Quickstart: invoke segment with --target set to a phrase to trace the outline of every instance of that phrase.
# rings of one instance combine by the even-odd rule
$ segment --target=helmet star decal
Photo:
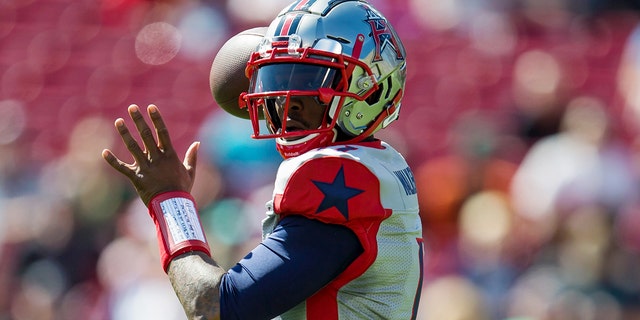
[[[364,192],[364,190],[352,188],[346,186],[343,167],[340,168],[332,183],[327,183],[319,181],[312,181],[316,186],[324,195],[323,199],[315,213],[321,213],[321,212],[334,207],[343,215],[346,220],[349,220],[348,200]]]
[[[368,7],[364,6],[367,12],[368,17],[365,21],[370,25],[372,32],[372,37],[376,47],[373,62],[375,62],[383,60],[382,56],[382,52],[386,47],[390,47],[395,53],[396,60],[404,60],[403,52],[401,50],[396,36],[389,27],[387,20],[372,10]]]

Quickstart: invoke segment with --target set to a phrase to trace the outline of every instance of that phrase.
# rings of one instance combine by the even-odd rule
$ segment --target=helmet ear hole
[[[373,105],[379,102],[381,97],[384,90],[384,87],[382,83],[381,83],[376,91],[375,91],[368,97],[364,100],[370,105]]]

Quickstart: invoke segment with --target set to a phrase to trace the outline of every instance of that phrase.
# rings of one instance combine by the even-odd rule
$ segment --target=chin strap
[[[200,222],[193,197],[189,193],[180,191],[174,191],[159,194],[150,200],[148,207],[149,213],[156,226],[158,240],[163,270],[167,273],[170,262],[176,257],[184,253],[194,251],[200,251],[205,253],[210,256],[210,249],[206,239],[205,234]]]
[[[315,134],[312,135],[316,135],[311,139],[302,143],[295,143],[287,144],[276,142],[276,148],[283,158],[286,159],[298,156],[311,150],[316,148],[323,147],[333,144],[336,140],[337,136],[337,130],[334,128],[329,131]]]

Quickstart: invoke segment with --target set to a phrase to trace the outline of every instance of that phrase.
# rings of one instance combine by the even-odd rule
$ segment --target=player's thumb
[[[183,163],[184,166],[187,170],[193,182],[194,178],[195,180],[195,176],[197,161],[197,153],[200,146],[200,143],[201,142],[197,141],[192,143],[186,152]]]

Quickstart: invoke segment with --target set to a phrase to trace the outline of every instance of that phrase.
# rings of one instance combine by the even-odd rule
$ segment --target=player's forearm
[[[220,309],[220,300],[219,293],[220,283],[225,272],[210,256],[210,249],[206,239],[204,230],[200,222],[195,202],[190,193],[183,191],[170,191],[155,195],[148,203],[149,212],[156,226],[162,266],[168,274],[175,291],[189,319],[219,319]]]
[[[220,304],[219,289],[221,280],[225,270],[218,266],[212,258],[200,252],[192,252],[186,253],[172,260],[169,266],[168,273],[170,280],[177,295],[184,309],[188,319],[219,319],[220,315]]]

